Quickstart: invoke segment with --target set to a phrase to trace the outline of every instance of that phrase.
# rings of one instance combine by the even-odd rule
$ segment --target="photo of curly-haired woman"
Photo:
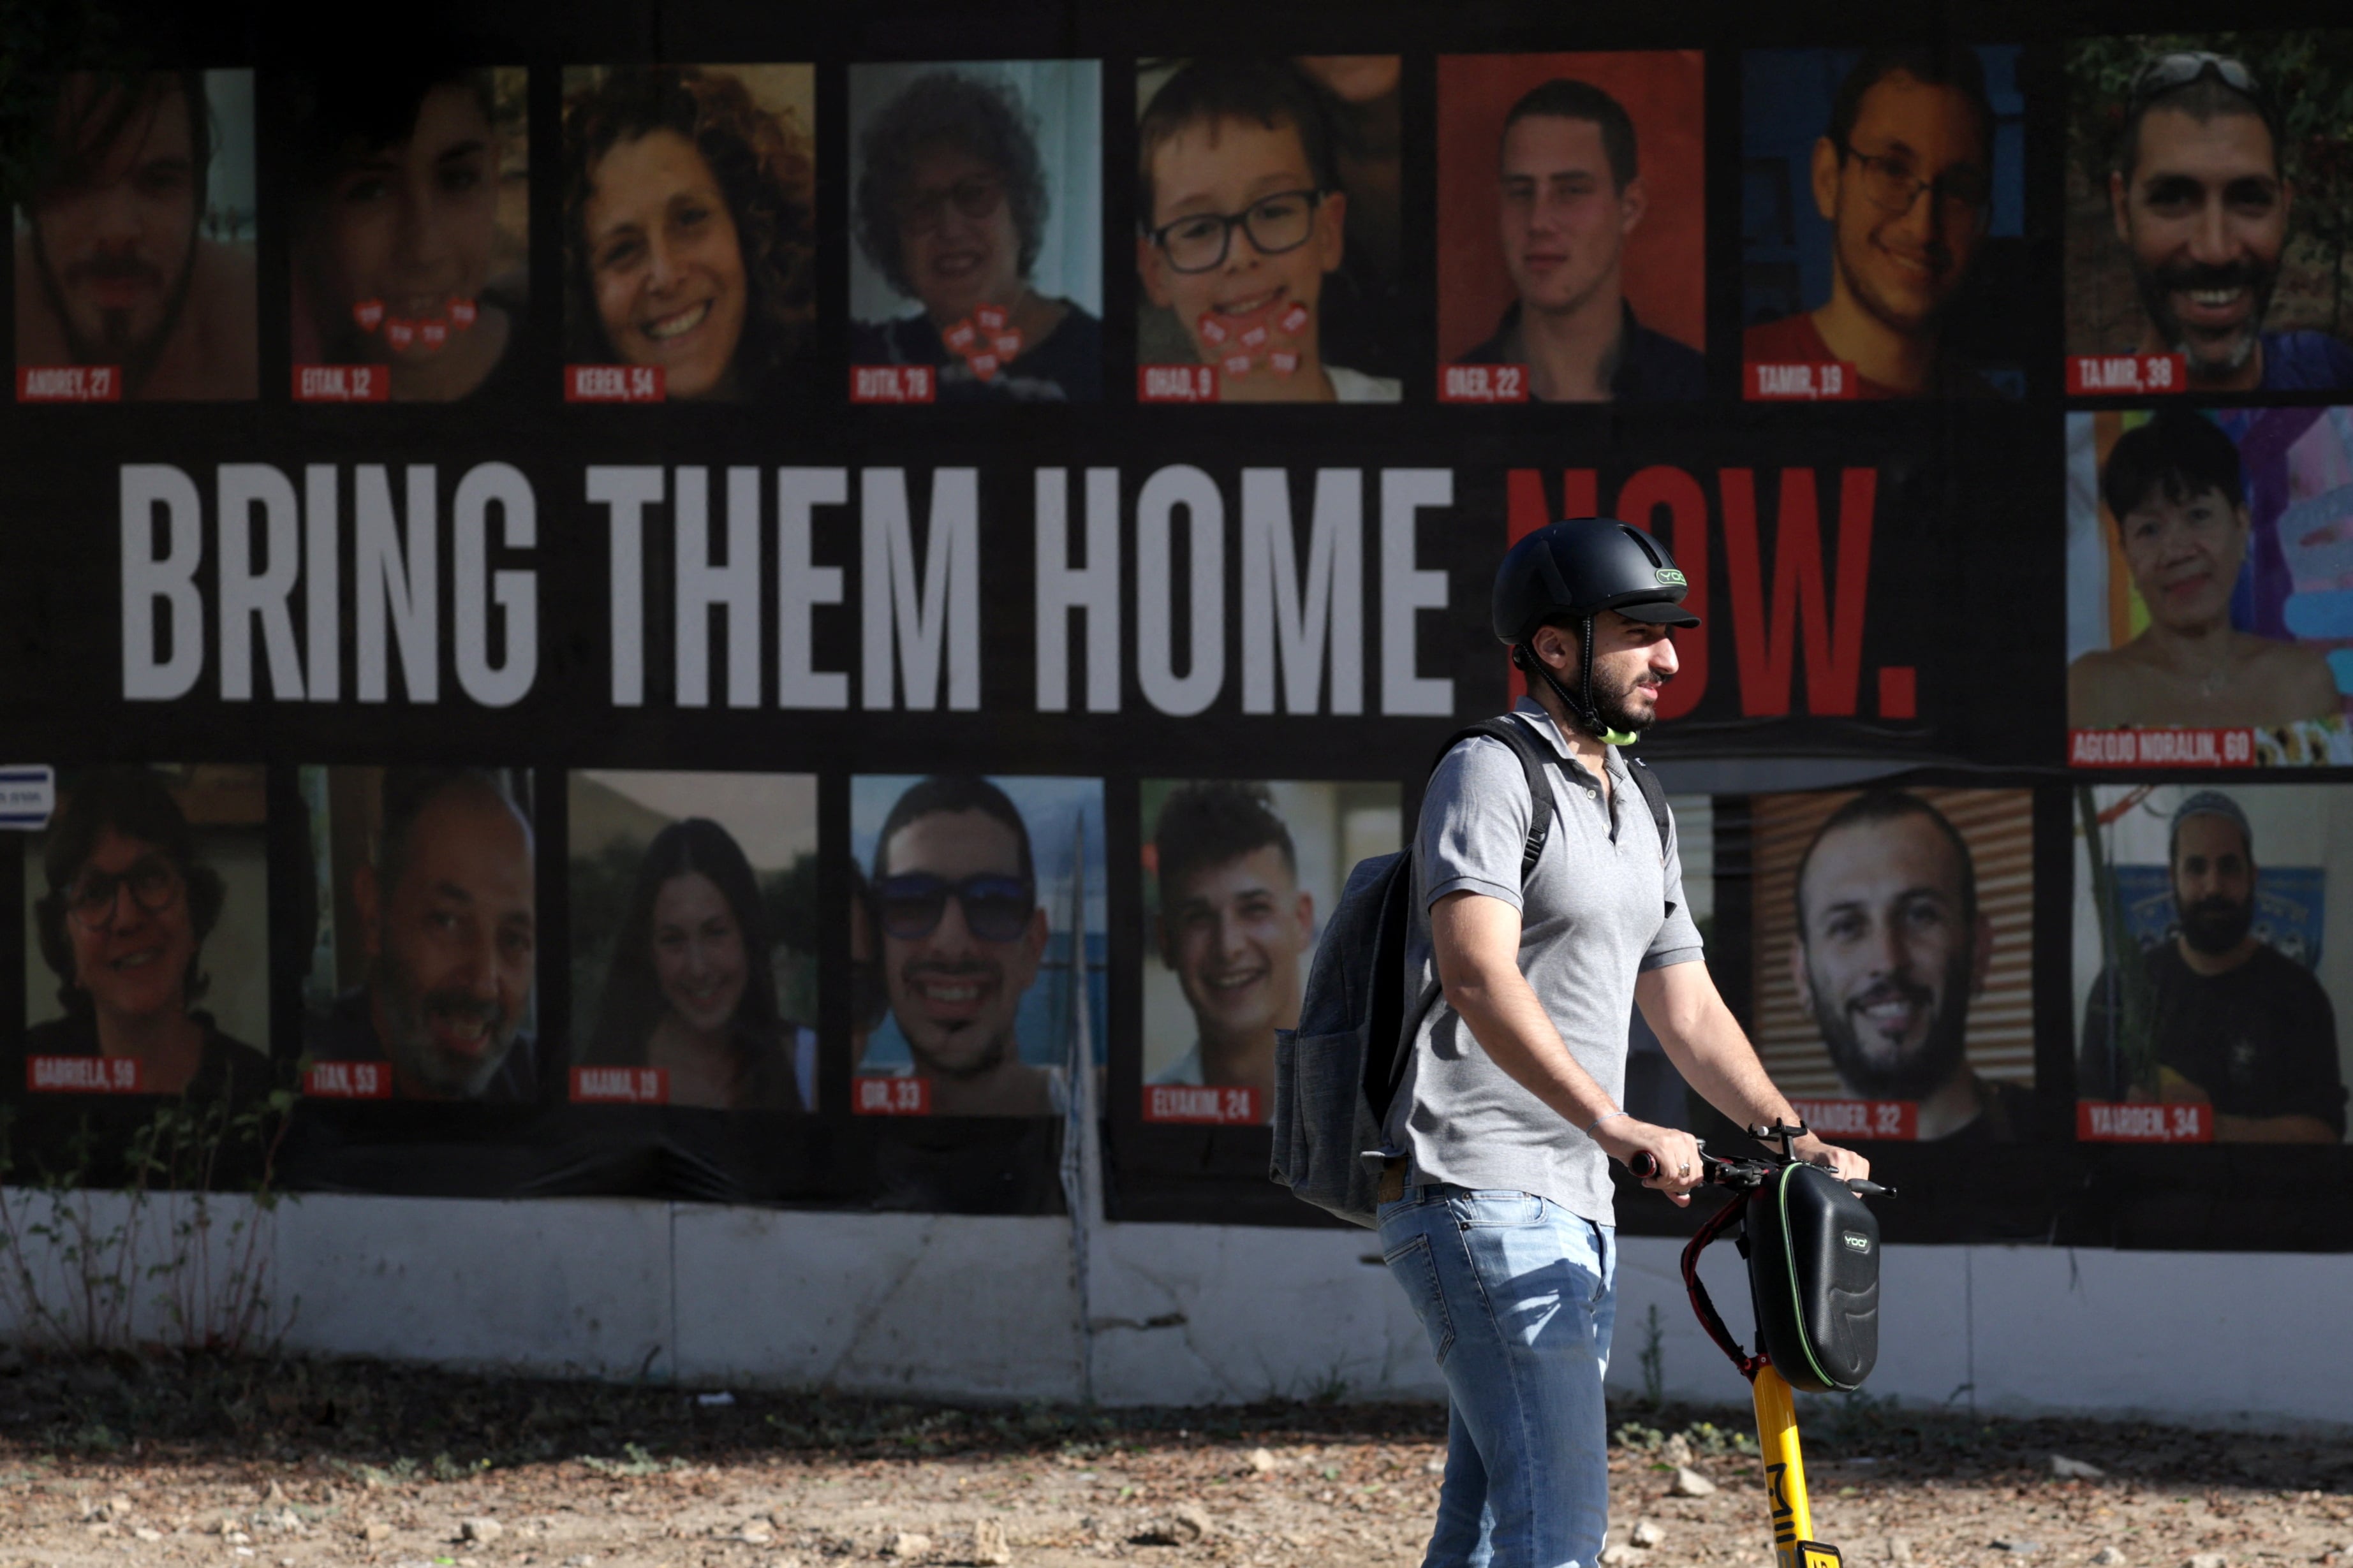
[[[657,368],[670,399],[746,402],[795,394],[815,304],[813,69],[806,66],[664,68],[576,68],[566,71],[565,188],[567,362]]]

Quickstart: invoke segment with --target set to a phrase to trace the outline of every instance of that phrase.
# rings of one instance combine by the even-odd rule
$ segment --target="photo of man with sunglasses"
[[[1868,50],[1846,71],[1832,98],[1829,121],[1804,165],[1804,195],[1829,227],[1829,298],[1814,308],[1751,325],[1745,331],[1744,360],[1748,367],[1840,364],[1851,367],[1847,395],[1865,399],[1995,396],[2004,392],[1967,359],[1947,326],[1982,258],[1995,203],[1996,118],[1978,49],[1905,45]],[[1775,229],[1785,249],[1794,245],[1795,212],[1776,222],[1753,210],[1749,217],[1750,305],[1754,310]],[[1757,371],[1749,369],[1747,391],[1757,396]],[[1751,57],[1750,81],[1758,77],[1758,58]]]
[[[200,1008],[213,984],[203,954],[228,904],[228,880],[199,853],[198,837],[168,775],[153,768],[127,766],[94,770],[70,782],[60,810],[37,847],[46,889],[32,909],[39,952],[56,977],[58,1011],[34,1003],[35,1017],[24,1037],[32,1087],[251,1100],[268,1089],[264,1051],[226,1031],[212,1012]],[[97,1058],[105,1064],[101,1082],[63,1066],[63,1058]],[[248,912],[256,947],[267,921],[259,910]]]
[[[928,1081],[928,1113],[936,1116],[1042,1116],[1060,1113],[1063,1088],[1057,1068],[1024,1060],[1018,1016],[1046,957],[1050,923],[1042,902],[1029,825],[1011,797],[996,783],[973,775],[933,775],[906,787],[891,807],[876,837],[868,893],[890,1016],[911,1057],[909,1073]]]
[[[1324,93],[1302,67],[1287,59],[1216,58],[1189,60],[1152,92],[1139,121],[1137,265],[1148,300],[1174,315],[1197,363],[1214,367],[1219,401],[1396,402],[1401,395],[1398,382],[1326,362],[1323,353],[1325,287],[1345,260],[1349,198],[1339,175],[1333,121]]]
[[[2282,163],[2282,114],[2261,77],[2240,58],[2203,50],[2171,50],[2147,56],[2133,73],[2108,163],[2106,194],[2116,237],[2124,247],[2141,321],[2132,353],[2183,355],[2189,392],[2335,390],[2353,386],[2353,346],[2319,331],[2264,331],[2291,243],[2292,184]],[[2121,345],[2108,342],[2070,347],[2081,353],[2116,352]]]
[[[868,65],[852,68],[856,254],[853,258],[850,363],[857,366],[923,364],[936,367],[938,401],[1098,402],[1102,389],[1099,62],[1018,61],[934,66]]]

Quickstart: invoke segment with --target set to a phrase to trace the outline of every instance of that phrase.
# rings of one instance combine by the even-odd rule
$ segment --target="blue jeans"
[[[1549,1201],[1525,1193],[1414,1185],[1377,1211],[1384,1258],[1425,1329],[1450,1392],[1449,1445],[1438,1517],[1423,1568],[1592,1568],[1603,1548],[1608,1504],[1607,1436],[1603,1384],[1614,1320],[1615,1228],[1577,1217]]]

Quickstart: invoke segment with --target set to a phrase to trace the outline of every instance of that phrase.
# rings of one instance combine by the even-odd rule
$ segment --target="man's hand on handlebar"
[[[1657,1173],[1643,1176],[1642,1185],[1661,1192],[1678,1206],[1688,1206],[1691,1192],[1704,1181],[1698,1141],[1689,1132],[1643,1122],[1630,1117],[1616,1117],[1603,1122],[1592,1134],[1604,1152],[1641,1175],[1646,1169]]]
[[[1868,1160],[1854,1152],[1829,1144],[1811,1133],[1791,1142],[1790,1152],[1797,1158],[1815,1164],[1826,1166],[1841,1180],[1852,1182],[1868,1179],[1871,1166]]]

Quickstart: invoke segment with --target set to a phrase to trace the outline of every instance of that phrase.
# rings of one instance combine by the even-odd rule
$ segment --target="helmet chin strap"
[[[1637,733],[1615,730],[1602,719],[1593,700],[1592,675],[1594,617],[1588,616],[1582,623],[1580,640],[1580,695],[1574,695],[1553,674],[1547,665],[1535,654],[1532,643],[1523,644],[1523,667],[1536,673],[1557,697],[1577,726],[1608,744],[1623,747],[1638,740]]]

